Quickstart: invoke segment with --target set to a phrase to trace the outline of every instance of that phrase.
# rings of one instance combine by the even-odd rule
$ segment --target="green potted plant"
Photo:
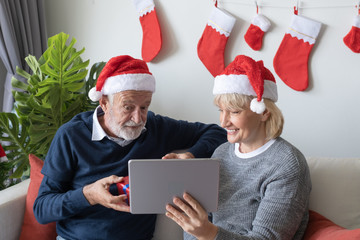
[[[90,60],[84,61],[80,58],[85,49],[78,51],[73,47],[76,42],[74,38],[67,45],[69,35],[62,33],[53,36],[48,39],[48,48],[38,60],[33,56],[29,55],[25,59],[33,74],[30,74],[17,67],[17,74],[25,79],[25,83],[14,77],[12,81],[14,101],[14,113],[0,113],[0,141],[8,143],[3,146],[7,154],[9,161],[10,168],[16,167],[16,171],[12,174],[11,178],[18,178],[29,175],[29,166],[28,155],[33,154],[44,160],[52,140],[58,128],[69,120],[78,113],[85,111],[94,109],[97,105],[88,98],[88,91],[94,86],[98,76],[105,64],[104,62],[95,63],[91,68],[89,76],[87,80],[86,79],[88,72],[87,68]]]

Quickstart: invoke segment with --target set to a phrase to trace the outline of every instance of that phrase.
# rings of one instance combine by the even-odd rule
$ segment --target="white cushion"
[[[0,191],[0,239],[13,240],[18,240],[20,235],[22,223],[23,223],[23,219],[25,208],[26,195],[30,181],[30,179],[26,180],[13,186]]]
[[[350,159],[342,158],[308,158],[308,166],[309,164],[312,183],[312,190],[310,198],[310,209],[316,211],[341,226],[350,229],[360,228],[360,158],[354,158]]]

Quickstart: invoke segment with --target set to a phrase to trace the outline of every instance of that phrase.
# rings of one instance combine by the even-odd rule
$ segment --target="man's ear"
[[[99,103],[103,111],[105,112],[109,106],[110,102],[109,103],[109,99],[106,95],[102,95],[102,96],[99,101]]]

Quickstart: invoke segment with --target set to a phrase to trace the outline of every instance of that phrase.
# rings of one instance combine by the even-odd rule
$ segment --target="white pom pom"
[[[93,101],[96,102],[94,101],[99,101],[102,95],[102,93],[98,91],[97,92],[95,87],[93,87],[88,93],[89,98]]]
[[[262,114],[265,111],[266,107],[264,102],[263,99],[259,102],[258,100],[257,102],[257,98],[255,98],[251,101],[250,105],[250,109],[254,112],[258,114]]]

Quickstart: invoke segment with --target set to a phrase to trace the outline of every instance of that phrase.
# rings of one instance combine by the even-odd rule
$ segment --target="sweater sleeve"
[[[219,147],[214,153],[213,158],[222,158],[221,169],[219,207],[218,211],[213,213],[213,222],[218,228],[217,240],[233,239],[238,240],[282,240],[287,239],[300,240],[305,232],[308,220],[308,209],[309,197],[311,189],[311,183],[309,171],[305,157],[295,148],[279,137],[272,146],[261,154],[248,158],[241,158],[237,157],[234,151],[234,144],[226,143]]]
[[[238,234],[224,229],[220,227],[217,235],[216,240],[223,240],[227,239],[242,240],[248,239],[265,240],[275,239],[279,240],[292,239],[301,239],[305,229],[299,229],[306,226],[302,221],[307,221],[308,207],[308,198],[310,190],[309,177],[306,166],[300,166],[296,164],[282,165],[274,169],[275,173],[273,176],[266,179],[260,189],[262,197],[259,199],[260,203],[254,218],[251,231],[246,233]],[[287,159],[293,163],[300,163],[303,161],[298,161],[291,159]],[[292,155],[291,158],[297,158],[298,156]],[[242,214],[241,211],[236,214]]]
[[[73,149],[78,146],[72,146],[76,143],[70,141],[72,138],[67,135],[67,132],[72,132],[63,125],[56,133],[48,152],[42,169],[42,173],[44,176],[40,186],[38,194],[33,207],[35,217],[39,223],[45,224],[50,222],[62,220],[79,213],[90,206],[82,191],[83,186],[74,184],[72,181],[74,177],[74,172],[76,168],[76,160],[74,160]]]
[[[199,128],[198,126],[199,131],[198,132],[199,136],[196,142],[190,147],[189,152],[193,153],[194,156],[198,158],[205,157],[210,157],[215,149],[221,144],[225,142],[227,139],[225,130],[219,127],[218,125],[214,124],[200,124]]]
[[[52,180],[45,175],[40,187],[38,196],[34,204],[34,213],[35,217],[39,223],[44,224],[51,222],[62,220],[74,215],[91,206],[90,205],[84,196],[81,188],[75,190],[65,191],[65,184],[56,182]]]
[[[277,201],[280,199],[275,199],[267,203],[263,202],[257,212],[257,216],[253,222],[253,227],[252,231],[245,234],[238,234],[224,229],[220,227],[219,228],[216,240],[225,240],[229,239],[240,240],[271,240],[278,239],[276,240],[296,239],[294,237],[296,232],[299,227],[305,212],[306,207],[300,204],[296,201],[293,201],[293,203],[285,203],[281,201]]]
[[[183,150],[185,149],[193,154],[197,158],[210,157],[216,148],[227,140],[226,131],[216,124],[206,124],[198,122],[190,122],[181,120],[177,120],[167,117],[156,115],[150,112],[150,117],[148,117],[148,121],[154,120],[149,130],[156,130],[159,135],[164,141],[158,144],[164,146],[168,150],[172,151],[177,150]]]

